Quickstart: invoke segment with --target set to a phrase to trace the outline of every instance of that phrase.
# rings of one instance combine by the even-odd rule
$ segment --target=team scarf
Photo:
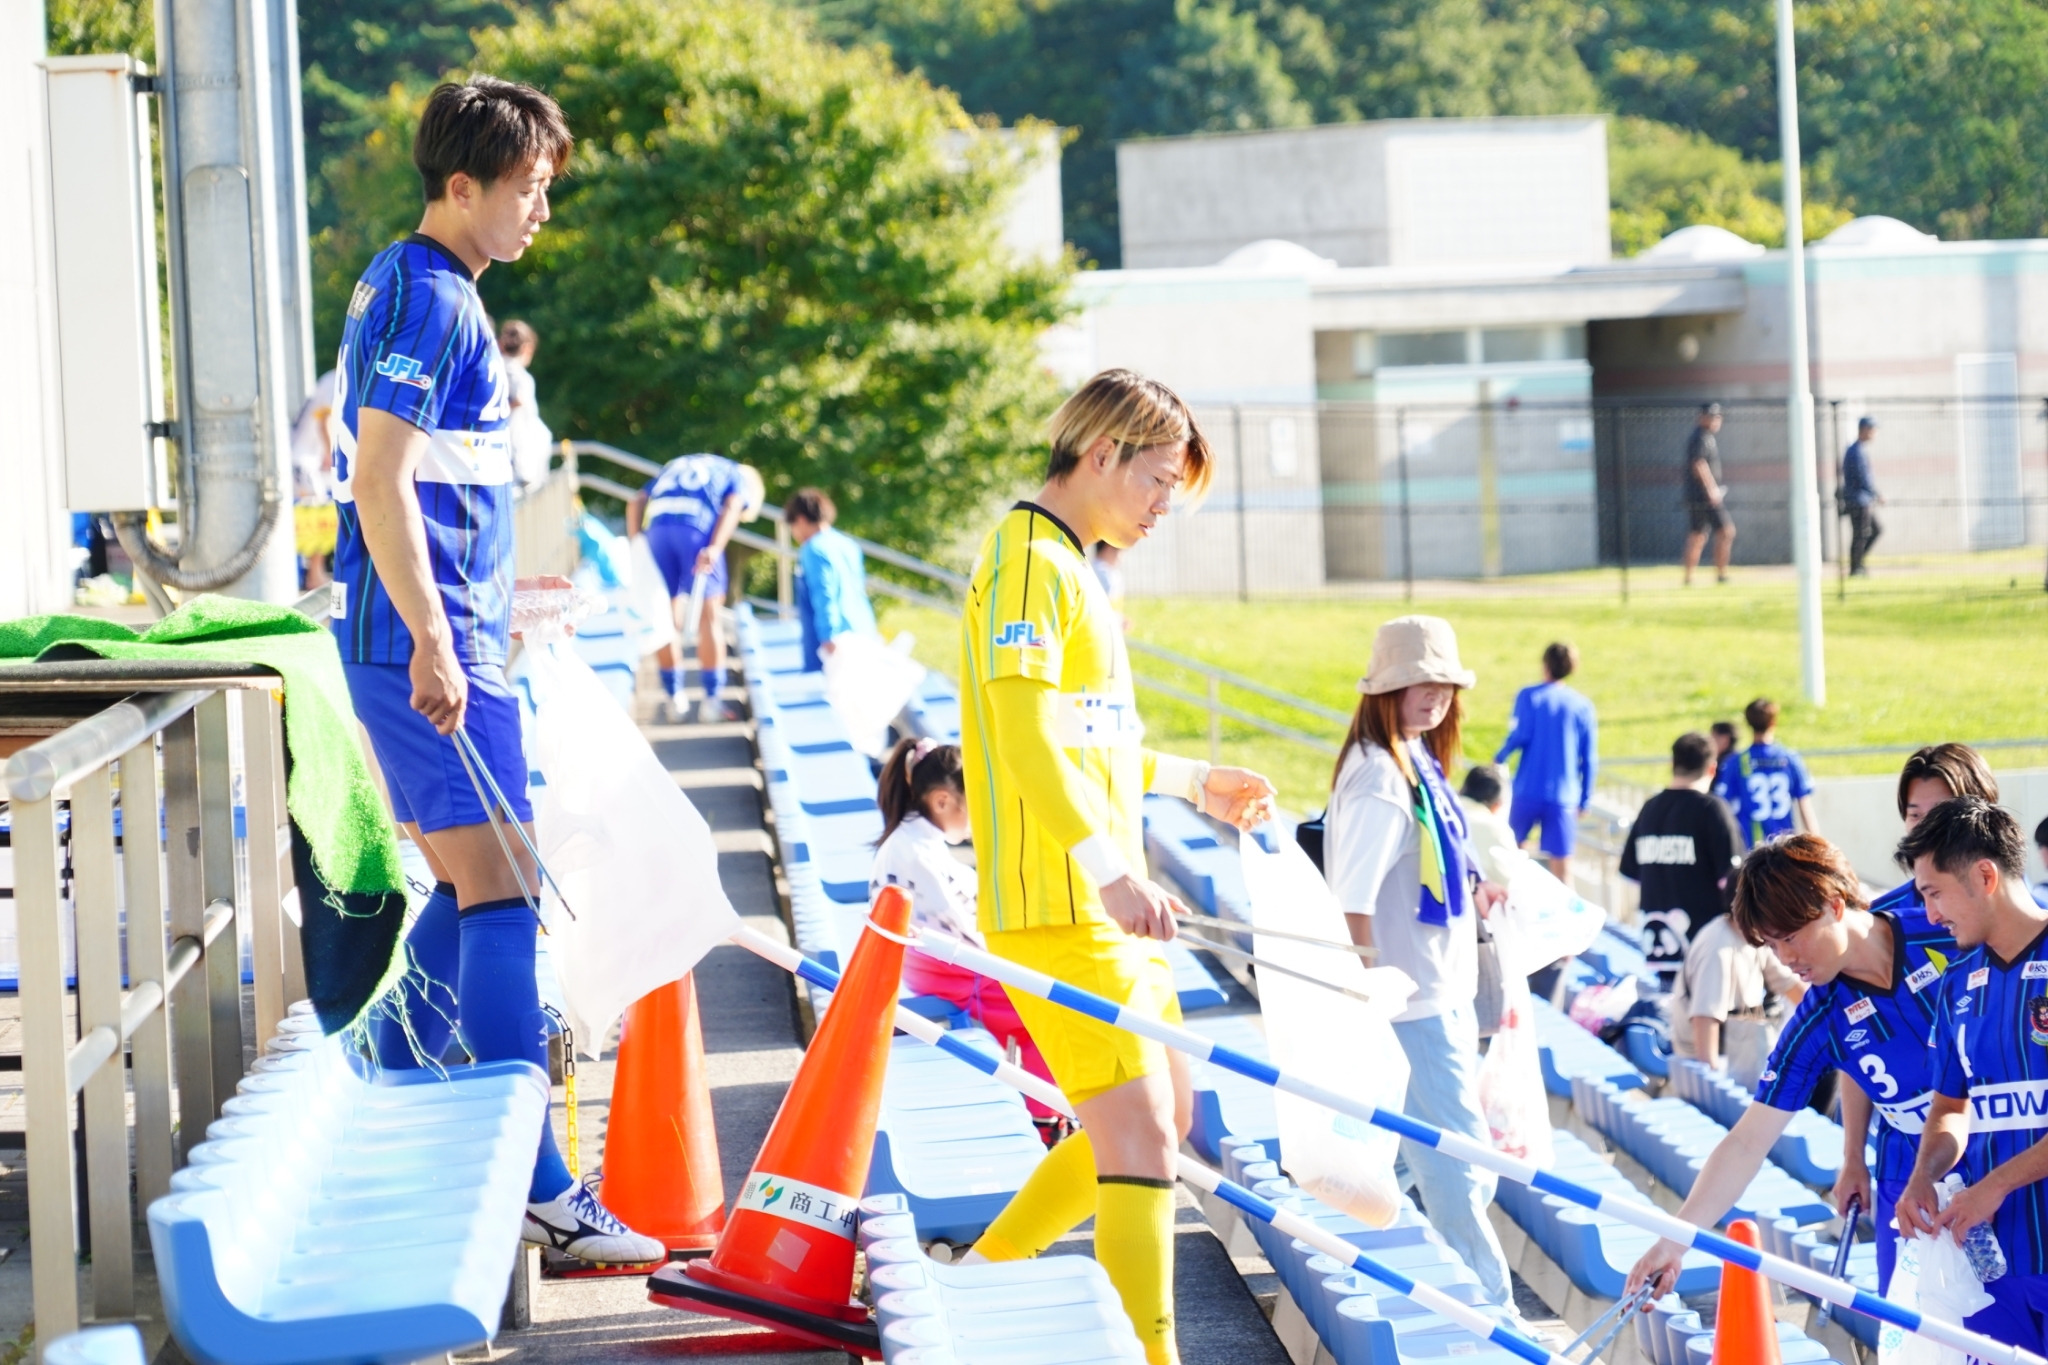
[[[1451,917],[1463,915],[1472,902],[1464,820],[1437,759],[1424,743],[1410,742],[1409,751],[1419,779],[1413,787],[1414,813],[1420,827],[1420,903],[1418,915],[1422,923],[1438,926],[1446,925]]]

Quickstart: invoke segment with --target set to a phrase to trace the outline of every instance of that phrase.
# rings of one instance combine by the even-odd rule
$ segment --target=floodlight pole
[[[1816,457],[1813,428],[1814,412],[1810,383],[1801,173],[1792,0],[1776,0],[1777,50],[1787,274],[1789,391],[1787,404],[1791,527],[1797,581],[1803,689],[1809,703],[1823,705],[1826,699]]]

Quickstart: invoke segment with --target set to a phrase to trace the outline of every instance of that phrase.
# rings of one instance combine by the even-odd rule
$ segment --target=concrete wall
[[[1118,147],[1118,188],[1124,266],[1129,269],[1207,265],[1256,240],[1276,238],[1292,241],[1344,266],[1422,266],[1483,263],[1605,261],[1609,253],[1605,123],[1601,118],[1544,118],[1395,120],[1267,132],[1219,134],[1125,143]]]
[[[1821,833],[1844,850],[1856,872],[1868,883],[1888,888],[1905,878],[1890,856],[1903,832],[1896,805],[1896,776],[1816,778],[1814,806]],[[2048,813],[2048,769],[1994,770],[2000,786],[2001,804],[2018,818],[2029,848],[2028,881],[2039,880],[2041,873],[2031,839],[2035,827]]]
[[[54,323],[42,81],[36,63],[44,55],[43,6],[31,3],[0,6],[0,619],[67,609],[71,602],[68,518],[65,514],[57,414]]]

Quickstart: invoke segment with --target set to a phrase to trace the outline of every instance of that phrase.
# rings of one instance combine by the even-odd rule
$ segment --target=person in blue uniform
[[[1519,753],[1513,773],[1510,825],[1519,846],[1533,830],[1540,830],[1539,845],[1554,875],[1568,884],[1578,818],[1592,798],[1597,767],[1597,721],[1591,701],[1563,681],[1577,669],[1578,653],[1569,643],[1553,642],[1542,655],[1544,682],[1521,689],[1514,702],[1510,732],[1494,759],[1498,764]]]
[[[1930,921],[1949,926],[1964,953],[1945,974],[1932,1047],[1935,1091],[1911,1180],[1897,1203],[1900,1234],[1945,1235],[1961,1243],[1975,1226],[1989,1222],[2007,1263],[2006,1273],[1984,1285],[1995,1301],[1964,1324],[1996,1340],[2042,1354],[2048,1309],[2048,1151],[2048,916],[2026,886],[2026,843],[2013,815],[1980,797],[1961,797],[1936,806],[1899,844],[1898,858],[1911,866]],[[1934,1186],[1959,1165],[1967,1189],[1940,1210]]]
[[[765,496],[759,472],[717,454],[697,453],[673,459],[628,502],[626,516],[628,538],[644,533],[673,605],[696,595],[701,605],[695,623],[702,696],[698,716],[700,722],[722,721],[728,717],[721,696],[726,670],[725,637],[715,606],[727,596],[728,576],[724,552],[739,524],[757,515]],[[670,643],[656,651],[663,691],[676,718],[684,708],[678,644]]]
[[[1752,848],[1775,836],[1801,829],[1810,833],[1819,833],[1811,802],[1813,787],[1800,755],[1776,742],[1779,705],[1765,697],[1752,701],[1743,713],[1754,737],[1751,746],[1736,753],[1717,770],[1713,792],[1727,802],[1735,814],[1747,845]]]
[[[438,1065],[454,1028],[477,1061],[522,1059],[545,1067],[547,1032],[535,982],[536,918],[527,898],[538,891],[531,859],[507,860],[452,736],[465,731],[520,822],[531,823],[519,709],[506,678],[512,581],[510,386],[474,280],[493,262],[518,259],[548,217],[548,187],[573,144],[559,107],[539,90],[481,76],[434,89],[413,146],[427,201],[419,231],[379,253],[364,272],[348,305],[337,370],[336,495],[339,512],[331,618],[351,697],[386,780],[395,818],[424,855],[437,884],[405,940],[407,976],[370,1024],[372,1063],[391,1070]],[[523,1236],[575,1256],[610,1263],[663,1260],[662,1244],[629,1231],[571,1176],[545,1119],[539,1131]],[[534,579],[516,587],[567,587],[565,579]]]
[[[1874,911],[1864,906],[1859,879],[1841,852],[1818,835],[1798,834],[1772,840],[1752,851],[1742,863],[1730,916],[1732,925],[1752,945],[1767,947],[1808,987],[1760,1075],[1754,1103],[1712,1153],[1679,1215],[1702,1228],[1717,1225],[1752,1180],[1795,1113],[1808,1104],[1831,1070],[1841,1070],[1880,1117],[1875,1174],[1864,1166],[1859,1138],[1854,1162],[1846,1161],[1832,1193],[1839,1213],[1856,1197],[1876,1225],[1880,1286],[1889,1284],[1897,1253],[1892,1210],[1913,1169],[1917,1139],[1933,1096],[1928,1044],[1941,982],[1958,952],[1949,934],[1917,911]],[[1684,1249],[1662,1239],[1631,1270],[1629,1288],[1655,1277],[1660,1295],[1672,1287]]]
[[[830,497],[816,488],[803,488],[790,497],[783,511],[792,537],[800,545],[794,589],[801,629],[803,664],[807,671],[820,671],[836,640],[850,633],[879,634],[876,620],[865,587],[864,557],[858,542],[835,528],[836,509]]]
[[[1867,576],[1867,556],[1884,529],[1874,510],[1885,501],[1875,485],[1871,470],[1870,443],[1876,438],[1878,423],[1867,415],[1859,420],[1857,438],[1845,451],[1841,464],[1837,498],[1844,515],[1851,521],[1850,576]]]
[[[1917,749],[1902,766],[1897,786],[1897,804],[1905,833],[1910,833],[1934,806],[1959,796],[1975,796],[1996,804],[2000,799],[2000,786],[1984,759],[1970,746],[1952,741]],[[1904,880],[1874,899],[1872,909],[1922,909],[1922,901],[1909,868]]]

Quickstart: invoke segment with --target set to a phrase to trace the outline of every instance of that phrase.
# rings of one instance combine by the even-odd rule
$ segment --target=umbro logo
[[[405,384],[423,389],[431,389],[434,381],[432,376],[424,373],[419,361],[410,357],[393,353],[375,367],[375,374],[397,383]]]

